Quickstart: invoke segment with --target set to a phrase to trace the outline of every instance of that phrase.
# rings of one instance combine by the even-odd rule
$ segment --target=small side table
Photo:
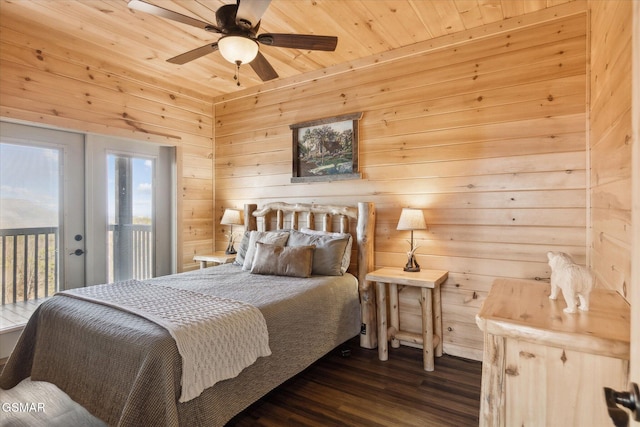
[[[236,254],[227,254],[223,251],[217,251],[212,254],[202,255],[198,255],[194,256],[193,261],[200,261],[200,269],[207,268],[207,262],[212,262],[217,263],[214,265],[229,263],[235,261]]]
[[[379,359],[383,361],[388,360],[388,342],[390,338],[392,347],[398,348],[401,340],[423,345],[423,366],[425,371],[434,371],[434,352],[437,357],[442,356],[442,322],[440,284],[447,280],[448,271],[430,270],[422,270],[418,272],[406,272],[400,268],[382,268],[366,274],[366,280],[377,282],[377,310],[378,344]],[[420,300],[422,319],[422,334],[400,331],[399,318],[398,286],[412,286],[421,288],[421,296]],[[386,297],[386,284],[389,284],[390,322],[390,327],[387,328]]]

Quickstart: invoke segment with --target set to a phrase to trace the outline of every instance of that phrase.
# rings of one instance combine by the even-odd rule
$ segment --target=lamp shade
[[[397,230],[419,230],[427,228],[426,223],[422,209],[417,209],[403,208],[397,227]]]
[[[221,224],[226,225],[243,225],[243,217],[242,213],[238,210],[232,209],[225,209],[223,216],[221,220]]]
[[[225,59],[233,64],[246,64],[254,60],[258,53],[259,48],[257,42],[249,38],[242,36],[229,35],[221,38],[218,42],[218,48],[221,54]]]

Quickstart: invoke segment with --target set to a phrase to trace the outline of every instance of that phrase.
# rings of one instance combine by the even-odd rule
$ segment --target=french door
[[[89,243],[93,250],[87,253],[87,280],[88,284],[109,283],[116,281],[132,279],[142,280],[171,273],[176,270],[172,261],[175,257],[172,251],[172,212],[173,148],[104,136],[87,135],[87,148],[88,189],[87,194],[87,224]]]
[[[0,281],[2,285],[2,305],[43,298],[51,295],[59,290],[85,286],[84,168],[84,136],[77,133],[45,129],[0,121]]]
[[[143,279],[175,272],[175,255],[173,251],[173,209],[174,155],[173,148],[127,140],[48,129],[0,121],[0,282],[2,286],[2,305],[47,297],[60,290],[133,278]]]

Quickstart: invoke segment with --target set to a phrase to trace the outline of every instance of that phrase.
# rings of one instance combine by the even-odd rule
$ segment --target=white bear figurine
[[[561,252],[550,252],[547,253],[548,261],[552,271],[551,276],[551,290],[550,299],[556,300],[560,288],[561,289],[567,306],[563,311],[567,313],[576,313],[576,307],[579,303],[579,309],[583,311],[589,311],[589,296],[594,286],[594,277],[592,273],[588,268],[576,264],[568,254]]]

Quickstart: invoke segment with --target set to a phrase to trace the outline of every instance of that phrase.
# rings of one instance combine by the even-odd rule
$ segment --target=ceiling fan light
[[[246,64],[254,60],[258,53],[259,48],[257,42],[249,38],[242,36],[235,36],[234,35],[222,37],[218,42],[218,48],[222,56],[228,61],[233,64],[241,63],[242,64]]]

